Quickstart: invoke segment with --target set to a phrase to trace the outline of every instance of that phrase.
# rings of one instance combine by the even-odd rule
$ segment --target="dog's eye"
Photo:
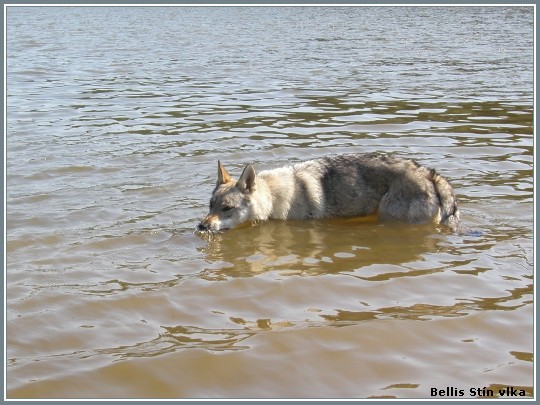
[[[222,209],[223,212],[226,212],[231,210],[235,208],[231,206],[223,206]]]

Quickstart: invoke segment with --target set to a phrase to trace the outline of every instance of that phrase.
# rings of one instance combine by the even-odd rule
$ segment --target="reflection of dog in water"
[[[311,160],[293,165],[256,173],[252,165],[247,165],[238,181],[234,180],[220,162],[218,162],[218,180],[210,201],[210,212],[198,226],[198,230],[213,232],[224,231],[243,223],[273,219],[311,219],[338,217],[373,217],[383,221],[399,221],[417,224],[433,222],[449,226],[453,231],[459,228],[459,214],[454,193],[448,181],[433,170],[424,167],[412,160],[398,158],[376,153],[364,154],[348,154]]]
[[[445,239],[429,224],[404,226],[398,223],[388,223],[383,226],[351,218],[333,218],[329,219],[293,221],[267,221],[254,226],[234,228],[227,233],[201,233],[200,235],[207,243],[200,248],[207,262],[213,264],[204,270],[204,276],[212,279],[245,276],[270,271],[279,271],[281,275],[301,275],[335,274],[342,272],[358,273],[360,277],[377,279],[397,273],[401,276],[416,266],[412,263],[419,262],[424,263],[423,254],[440,250],[440,242],[444,245]],[[404,268],[402,263],[408,263]]]

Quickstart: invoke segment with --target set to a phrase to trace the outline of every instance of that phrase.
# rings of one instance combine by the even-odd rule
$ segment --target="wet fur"
[[[375,215],[382,221],[399,221],[413,223],[439,222],[455,230],[459,227],[459,214],[454,192],[448,181],[433,170],[424,167],[412,160],[393,157],[383,154],[372,153],[340,155],[311,160],[293,165],[256,173],[252,165],[247,165],[238,181],[234,180],[218,161],[218,180],[210,201],[210,212],[199,225],[197,229],[215,232],[225,230],[246,222],[273,219],[300,219],[338,217],[361,217]]]

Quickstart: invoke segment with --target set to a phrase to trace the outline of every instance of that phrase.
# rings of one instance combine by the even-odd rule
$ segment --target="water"
[[[274,8],[175,7],[7,8],[7,291],[7,398],[276,398],[431,397],[432,389],[456,388],[471,397],[470,389],[515,387],[533,396],[533,14],[531,7],[418,8],[414,7]],[[482,232],[481,236],[456,235],[438,227],[327,221],[268,222],[205,239],[193,231],[206,212],[219,158],[235,177],[248,162],[260,170],[333,153],[384,151],[412,158],[448,177],[456,190],[464,222]]]

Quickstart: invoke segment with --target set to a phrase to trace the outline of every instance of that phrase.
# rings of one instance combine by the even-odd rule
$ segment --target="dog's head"
[[[245,168],[239,180],[235,181],[229,174],[219,160],[218,163],[218,179],[210,201],[210,212],[201,222],[196,228],[200,231],[218,232],[227,230],[240,224],[251,220],[250,197],[255,188],[255,180],[256,176],[255,171],[252,165],[248,164]]]

